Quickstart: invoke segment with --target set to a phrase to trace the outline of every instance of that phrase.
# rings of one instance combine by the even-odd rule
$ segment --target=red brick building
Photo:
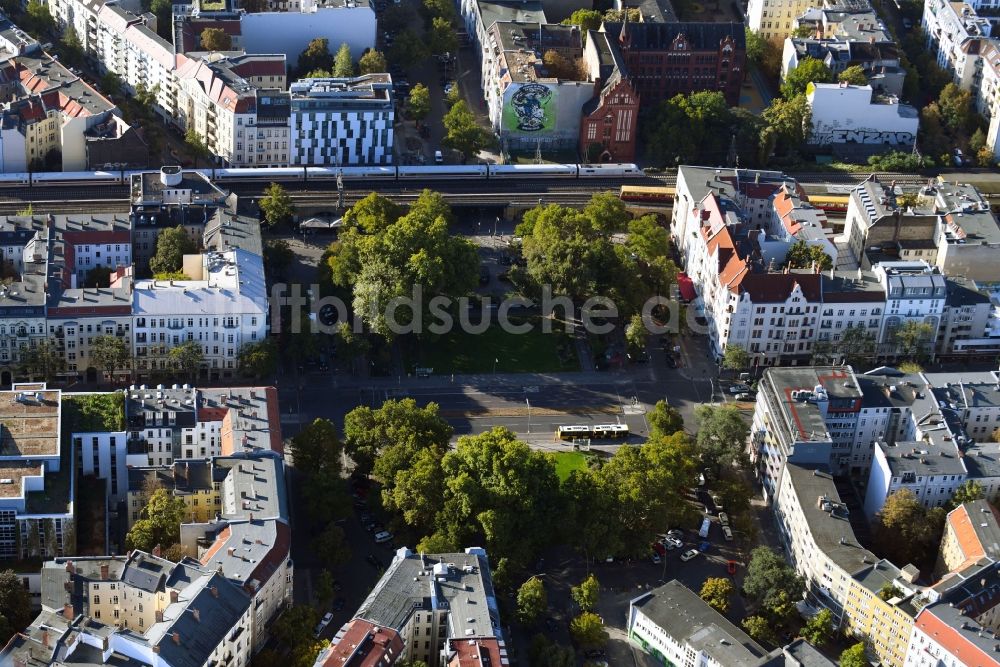
[[[640,103],[646,111],[676,95],[702,91],[721,91],[730,106],[738,105],[745,67],[745,34],[743,25],[736,23],[606,23],[600,31],[589,31],[584,59],[594,79],[597,94],[583,109],[580,127],[579,150],[584,159],[593,162],[631,162],[635,161]]]
[[[744,74],[746,51],[744,26],[740,23],[696,23],[692,22],[650,23],[625,22],[616,24],[605,24],[602,30],[611,35],[618,35],[618,45],[627,68],[628,75],[647,108],[676,95],[702,91],[722,91],[730,107],[738,105]]]

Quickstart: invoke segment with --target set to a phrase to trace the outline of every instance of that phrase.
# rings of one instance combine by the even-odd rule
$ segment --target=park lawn
[[[570,337],[565,333],[554,331],[550,333],[542,332],[540,323],[536,320],[531,331],[523,334],[510,333],[495,325],[480,334],[470,334],[457,329],[432,340],[421,341],[419,361],[410,368],[418,366],[432,369],[435,375],[458,373],[510,373],[536,372],[541,373],[579,370],[579,365]]]
[[[588,467],[586,456],[580,452],[574,451],[572,452],[560,452],[551,454],[555,461],[556,467],[556,473],[561,483],[565,481],[574,470],[586,470]]]

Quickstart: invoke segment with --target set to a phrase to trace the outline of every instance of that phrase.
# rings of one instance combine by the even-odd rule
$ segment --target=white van
[[[387,531],[381,531],[375,535],[375,543],[384,543],[390,541],[393,537],[391,533]]]
[[[443,156],[442,151],[438,150],[436,150],[434,155],[434,159],[436,164],[442,164],[443,162]]]

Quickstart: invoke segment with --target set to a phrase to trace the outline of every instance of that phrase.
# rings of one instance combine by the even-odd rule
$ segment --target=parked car
[[[907,18],[903,18],[902,22],[903,26],[906,30],[909,30],[913,28],[913,23],[911,19]]]
[[[436,164],[442,164],[443,162],[443,156],[442,151],[438,150],[436,150],[434,154],[434,160]]]
[[[737,562],[733,560],[729,560],[727,563],[727,571],[729,575],[735,575],[737,570]]]
[[[722,527],[722,532],[726,541],[733,541],[733,534],[731,529],[727,524]]]
[[[721,497],[717,494],[713,494],[711,498],[716,511],[720,513],[723,511],[723,505]]]
[[[679,529],[672,529],[667,532],[667,538],[672,538],[679,541],[683,538],[683,532]]]
[[[752,394],[747,393],[736,394],[735,399],[738,401],[744,401],[744,402],[753,400]]]
[[[730,394],[737,394],[748,393],[752,390],[748,385],[742,384],[736,384],[731,386],[730,386],[728,390]]]
[[[729,519],[728,515],[724,512],[720,512],[718,516],[721,526],[729,526]]]
[[[695,549],[691,549],[683,553],[680,557],[681,561],[687,562],[698,556],[700,552]]]
[[[660,556],[665,556],[667,550],[666,545],[662,542],[655,542],[652,546],[654,553]]]
[[[657,565],[661,564],[662,560],[660,554],[654,551],[652,554],[651,559],[652,559],[652,563]]]
[[[382,543],[389,542],[393,538],[392,534],[388,531],[382,531],[375,534],[375,543]]]
[[[668,537],[666,543],[667,549],[677,549],[682,547],[684,543],[680,539],[673,537]]]
[[[332,612],[327,612],[322,618],[314,630],[314,637],[318,638],[328,625],[332,622],[333,618]]]

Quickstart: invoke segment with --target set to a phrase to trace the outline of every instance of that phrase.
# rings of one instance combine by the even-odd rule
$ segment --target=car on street
[[[746,402],[752,400],[752,395],[748,393],[742,393],[735,396],[735,400],[740,401]]]
[[[672,538],[679,541],[683,538],[683,532],[679,529],[672,529],[667,532],[667,538]]]
[[[685,562],[689,561],[698,556],[700,552],[695,549],[690,549],[682,554],[680,557],[681,561]]]
[[[434,160],[436,164],[442,164],[443,162],[443,156],[442,151],[438,150],[436,150],[434,154]]]
[[[657,565],[661,564],[662,560],[660,554],[654,551],[652,554],[651,559],[652,559],[652,563]]]
[[[711,542],[706,540],[699,543],[698,550],[702,552],[706,552],[710,550],[711,546]]]
[[[333,612],[327,612],[322,618],[314,630],[314,637],[318,639],[321,634],[332,621],[333,619]]]
[[[681,548],[683,545],[683,541],[675,537],[668,537],[664,543],[667,549],[669,550]]]
[[[652,547],[655,555],[661,556],[665,556],[667,549],[665,543],[661,542],[655,542]]]
[[[913,25],[913,23],[911,19],[907,18],[903,18],[902,23],[904,28],[908,30],[912,29]]]
[[[711,497],[713,505],[714,505],[716,512],[721,513],[723,512],[723,503],[721,497],[714,493]]]
[[[375,542],[380,544],[391,541],[393,536],[392,536],[391,532],[384,530],[375,534]]]
[[[729,575],[735,575],[737,570],[737,562],[733,560],[729,560],[727,563],[727,571]]]
[[[718,516],[719,517],[719,521],[722,526],[729,526],[729,519],[728,515],[724,512],[720,512]]]
[[[748,393],[752,390],[748,385],[742,384],[736,384],[731,386],[730,386],[728,390],[730,394],[739,394]]]
[[[722,527],[722,532],[726,541],[733,541],[733,534],[731,529],[727,524]]]
[[[451,94],[455,87],[455,84],[452,82],[447,82],[443,87],[444,94],[447,95]]]

